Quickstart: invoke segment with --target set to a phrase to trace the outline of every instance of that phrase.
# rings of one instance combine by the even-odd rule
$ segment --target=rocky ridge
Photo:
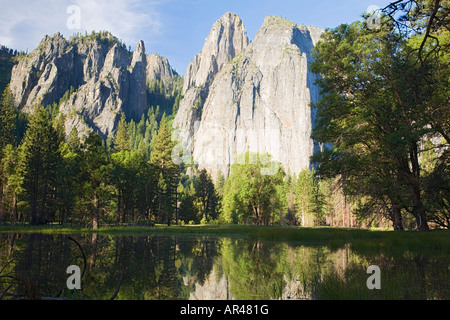
[[[111,134],[115,129],[120,118],[123,113],[128,117],[140,117],[148,108],[146,89],[146,84],[151,81],[172,78],[175,74],[166,58],[156,55],[147,55],[143,41],[138,42],[135,50],[131,53],[123,44],[106,31],[82,37],[76,37],[66,40],[58,33],[52,37],[46,36],[35,50],[28,55],[22,58],[12,71],[10,86],[16,105],[25,112],[31,112],[36,104],[46,105],[59,104],[60,113],[65,116],[67,134],[74,125],[80,133],[86,132],[92,128],[97,130],[105,137]]]

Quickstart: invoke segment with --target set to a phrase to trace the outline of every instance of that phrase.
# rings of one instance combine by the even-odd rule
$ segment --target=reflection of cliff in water
[[[198,283],[194,283],[192,287],[194,290],[190,293],[189,300],[233,300],[233,296],[229,291],[229,282],[224,274],[218,279],[218,274],[214,266],[207,279],[204,281],[203,285]],[[187,287],[189,285],[188,276],[184,277],[183,278],[184,283]]]
[[[190,284],[193,289],[188,299],[197,300],[212,300],[247,299],[309,300],[318,298],[320,284],[327,270],[333,270],[336,276],[345,278],[345,271],[351,253],[348,245],[332,252],[324,247],[289,246],[283,243],[264,243],[260,241],[252,242],[224,239],[220,246],[221,257],[216,263],[208,278],[202,284],[196,283],[193,278],[183,277],[185,286]]]
[[[197,237],[80,235],[0,234],[0,299],[38,299],[42,298],[75,299],[92,299],[157,300],[192,299],[205,300],[261,300],[342,299],[450,299],[449,257],[441,250],[429,250],[425,252],[382,250],[356,250],[347,245],[300,244],[296,243],[253,241],[242,239]],[[82,290],[70,290],[66,289],[67,266],[77,264],[82,270]],[[382,269],[382,290],[369,290],[366,285],[367,267],[374,264]]]

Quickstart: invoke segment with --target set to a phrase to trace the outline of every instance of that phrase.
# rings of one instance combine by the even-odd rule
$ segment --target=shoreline
[[[55,235],[61,234],[82,235],[96,234],[126,236],[210,236],[239,238],[251,240],[309,243],[316,243],[334,247],[339,247],[349,243],[353,248],[372,249],[413,250],[421,250],[426,249],[442,250],[450,253],[450,230],[435,230],[426,232],[359,229],[328,227],[271,226],[241,225],[214,225],[168,226],[164,225],[148,226],[105,226],[95,230],[89,228],[57,225],[53,226],[4,225],[0,227],[0,234],[29,234],[33,233]]]

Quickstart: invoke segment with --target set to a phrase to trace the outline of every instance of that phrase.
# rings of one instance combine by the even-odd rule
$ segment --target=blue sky
[[[108,30],[134,49],[138,40],[144,40],[147,53],[157,53],[167,57],[173,68],[180,74],[184,74],[189,63],[200,50],[214,22],[227,12],[237,13],[243,21],[250,39],[254,38],[265,17],[269,15],[282,16],[299,24],[312,25],[323,28],[331,28],[343,23],[348,23],[361,18],[361,14],[371,5],[383,7],[392,2],[388,0],[216,0],[68,0],[0,0],[0,44],[16,49],[31,52],[45,35],[52,35],[59,31],[68,39],[73,33],[95,30]],[[79,14],[71,10],[71,5],[79,9]]]

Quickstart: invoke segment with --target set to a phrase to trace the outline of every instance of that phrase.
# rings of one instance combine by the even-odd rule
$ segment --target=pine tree
[[[11,93],[8,85],[4,91],[2,98],[0,102],[0,163],[4,156],[4,150],[6,146],[14,143],[15,137],[15,123],[16,111],[14,107]],[[0,165],[0,217],[3,216],[3,187],[6,182],[7,178],[5,172]]]
[[[200,200],[202,204],[202,217],[207,221],[215,211],[215,206],[216,198],[214,185],[211,178],[210,174],[205,170],[207,169],[202,169],[198,176],[196,187],[196,195]]]
[[[26,192],[30,206],[31,212],[31,224],[45,224],[49,218],[49,214],[55,209],[50,207],[50,196],[54,192],[57,182],[57,178],[58,168],[61,163],[61,157],[59,151],[59,143],[57,133],[53,127],[51,122],[48,118],[47,113],[42,106],[36,108],[31,120],[23,142],[24,146],[24,159],[22,167],[24,174],[24,188]]]
[[[131,151],[131,146],[130,137],[127,126],[125,115],[122,115],[122,117],[118,125],[117,130],[116,136],[114,140],[114,152],[125,151]]]
[[[181,185],[178,189],[180,203],[179,212],[179,219],[184,221],[186,223],[192,222],[196,223],[200,222],[200,217],[198,217],[194,203],[196,198],[195,195],[195,189],[193,183],[188,184],[186,188]]]
[[[147,163],[145,163],[143,158],[136,151],[121,151],[111,155],[111,160],[113,168],[112,177],[113,175],[113,183],[116,187],[118,191],[118,201],[117,223],[120,223],[120,216],[122,216],[122,223],[126,222],[126,219],[134,220],[134,212],[138,205],[138,193],[141,197],[142,195],[141,191],[146,189],[146,184],[153,182],[148,180],[147,182],[145,174]],[[146,206],[140,206],[140,210],[142,214],[146,210]],[[139,197],[141,202],[146,202],[146,199]]]
[[[9,143],[3,150],[3,158],[0,162],[0,170],[2,173],[2,192],[3,192],[0,205],[0,218],[12,222],[17,222],[21,221],[24,222],[19,212],[19,199],[23,192],[23,175],[19,166],[23,152],[22,148],[15,148]]]
[[[179,168],[172,162],[172,150],[174,146],[174,143],[171,138],[171,132],[166,115],[163,114],[158,132],[158,133],[152,142],[152,150],[150,158],[150,163],[156,170],[158,174],[158,187],[159,185],[157,196],[157,216],[159,216],[160,220],[165,221],[170,225],[170,222],[173,216],[177,192],[176,190],[178,183]]]
[[[78,131],[76,127],[74,125],[71,130],[67,139],[67,143],[69,147],[69,149],[73,152],[79,151],[80,145],[80,140]]]
[[[321,218],[322,210],[322,197],[319,191],[319,184],[315,172],[308,169],[304,169],[299,174],[296,184],[295,193],[297,217],[300,221],[302,226],[314,226],[316,222]]]
[[[158,132],[155,138],[152,142],[152,152],[150,160],[151,163],[158,168],[163,171],[167,171],[168,172],[173,169],[175,166],[171,158],[173,156],[171,155],[174,144],[171,137],[171,130],[168,124],[168,119],[164,113],[160,123]]]
[[[63,161],[59,167],[58,178],[58,185],[56,186],[57,200],[57,210],[59,223],[62,224],[72,217],[75,210],[75,203],[76,199],[81,193],[81,186],[82,182],[81,171],[82,154],[78,137],[79,136],[71,135],[69,142],[64,142],[60,144],[59,152],[60,152]],[[71,134],[77,131],[76,130],[72,130]]]
[[[89,191],[88,197],[90,197],[92,213],[91,218],[93,229],[98,229],[99,225],[100,201],[100,193],[102,185],[106,182],[110,173],[111,169],[103,143],[102,139],[98,133],[92,131],[86,139],[84,146],[85,153],[84,151],[83,171],[87,188]]]
[[[220,197],[221,195],[222,197],[223,193],[225,182],[225,177],[220,169],[218,170],[216,181],[215,188]]]
[[[155,112],[153,107],[151,107],[148,112],[148,115],[146,123],[146,127],[145,131],[144,138],[146,142],[149,147],[149,154],[151,151],[151,146],[152,140],[156,137],[158,129],[158,124]]]
[[[65,117],[63,114],[59,114],[61,115],[55,117],[53,121],[53,126],[58,136],[58,140],[62,142],[62,141],[66,141],[65,124]]]
[[[14,144],[15,140],[15,121],[17,113],[13,103],[13,99],[8,85],[3,94],[0,104],[0,159],[1,157],[1,151],[6,145],[10,144]]]

